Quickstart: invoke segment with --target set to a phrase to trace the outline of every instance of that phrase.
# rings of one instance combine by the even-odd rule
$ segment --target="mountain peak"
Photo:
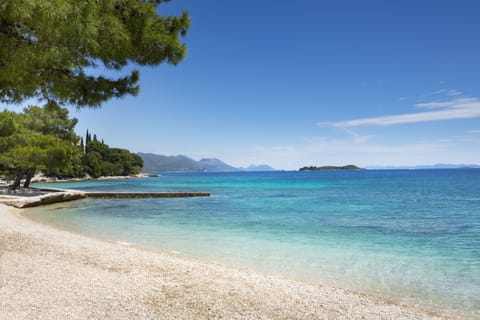
[[[275,171],[275,169],[270,166],[266,164],[254,165],[256,164],[250,164],[246,169],[246,171]]]
[[[216,158],[202,158],[198,163],[203,170],[204,171],[233,171],[237,171],[240,170],[236,168],[227,164],[220,160]]]
[[[148,172],[176,171],[185,172],[200,172],[204,171],[211,172],[223,172],[246,171],[272,171],[275,170],[266,164],[256,165],[251,165],[246,168],[237,168],[227,164],[224,162],[216,158],[203,158],[198,161],[196,161],[184,155],[170,156],[161,155],[150,153],[137,153],[144,160],[144,166],[143,171]]]

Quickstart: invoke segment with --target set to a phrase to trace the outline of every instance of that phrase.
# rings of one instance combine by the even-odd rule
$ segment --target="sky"
[[[104,104],[101,109],[71,109],[71,115],[78,118],[77,132],[82,135],[87,128],[111,146],[127,148],[135,152],[147,152],[168,155],[184,154],[195,159],[216,157],[234,166],[247,166],[251,164],[268,164],[277,169],[295,169],[308,165],[410,166],[441,163],[480,164],[480,18],[480,1],[475,0],[331,1],[309,0],[288,1],[278,0],[251,0],[237,1],[215,0],[174,0],[159,7],[160,15],[180,14],[184,9],[191,14],[192,26],[184,41],[188,48],[187,58],[177,66],[163,65],[153,68],[141,68],[141,91],[138,96],[112,100]]]

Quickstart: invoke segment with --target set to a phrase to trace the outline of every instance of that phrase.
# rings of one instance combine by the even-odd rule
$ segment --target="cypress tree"
[[[84,151],[85,153],[85,148],[83,138],[82,136],[80,140],[80,145],[83,153]]]

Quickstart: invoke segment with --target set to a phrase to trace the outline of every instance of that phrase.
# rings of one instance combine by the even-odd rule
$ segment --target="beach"
[[[30,221],[19,214],[22,210],[0,205],[0,319],[448,319],[421,310],[377,298],[323,285],[300,282],[227,266],[129,246],[121,243],[102,241],[63,231]]]

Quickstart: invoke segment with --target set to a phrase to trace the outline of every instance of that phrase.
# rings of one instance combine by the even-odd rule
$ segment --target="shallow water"
[[[405,302],[453,312],[468,318],[480,318],[480,170],[399,170],[331,172],[208,173],[192,173],[164,174],[157,178],[130,180],[47,184],[55,187],[88,190],[131,191],[209,191],[213,195],[208,198],[85,200],[33,209],[25,212],[30,218],[59,227],[87,234],[150,247],[309,281],[319,281],[352,289],[385,296]]]

